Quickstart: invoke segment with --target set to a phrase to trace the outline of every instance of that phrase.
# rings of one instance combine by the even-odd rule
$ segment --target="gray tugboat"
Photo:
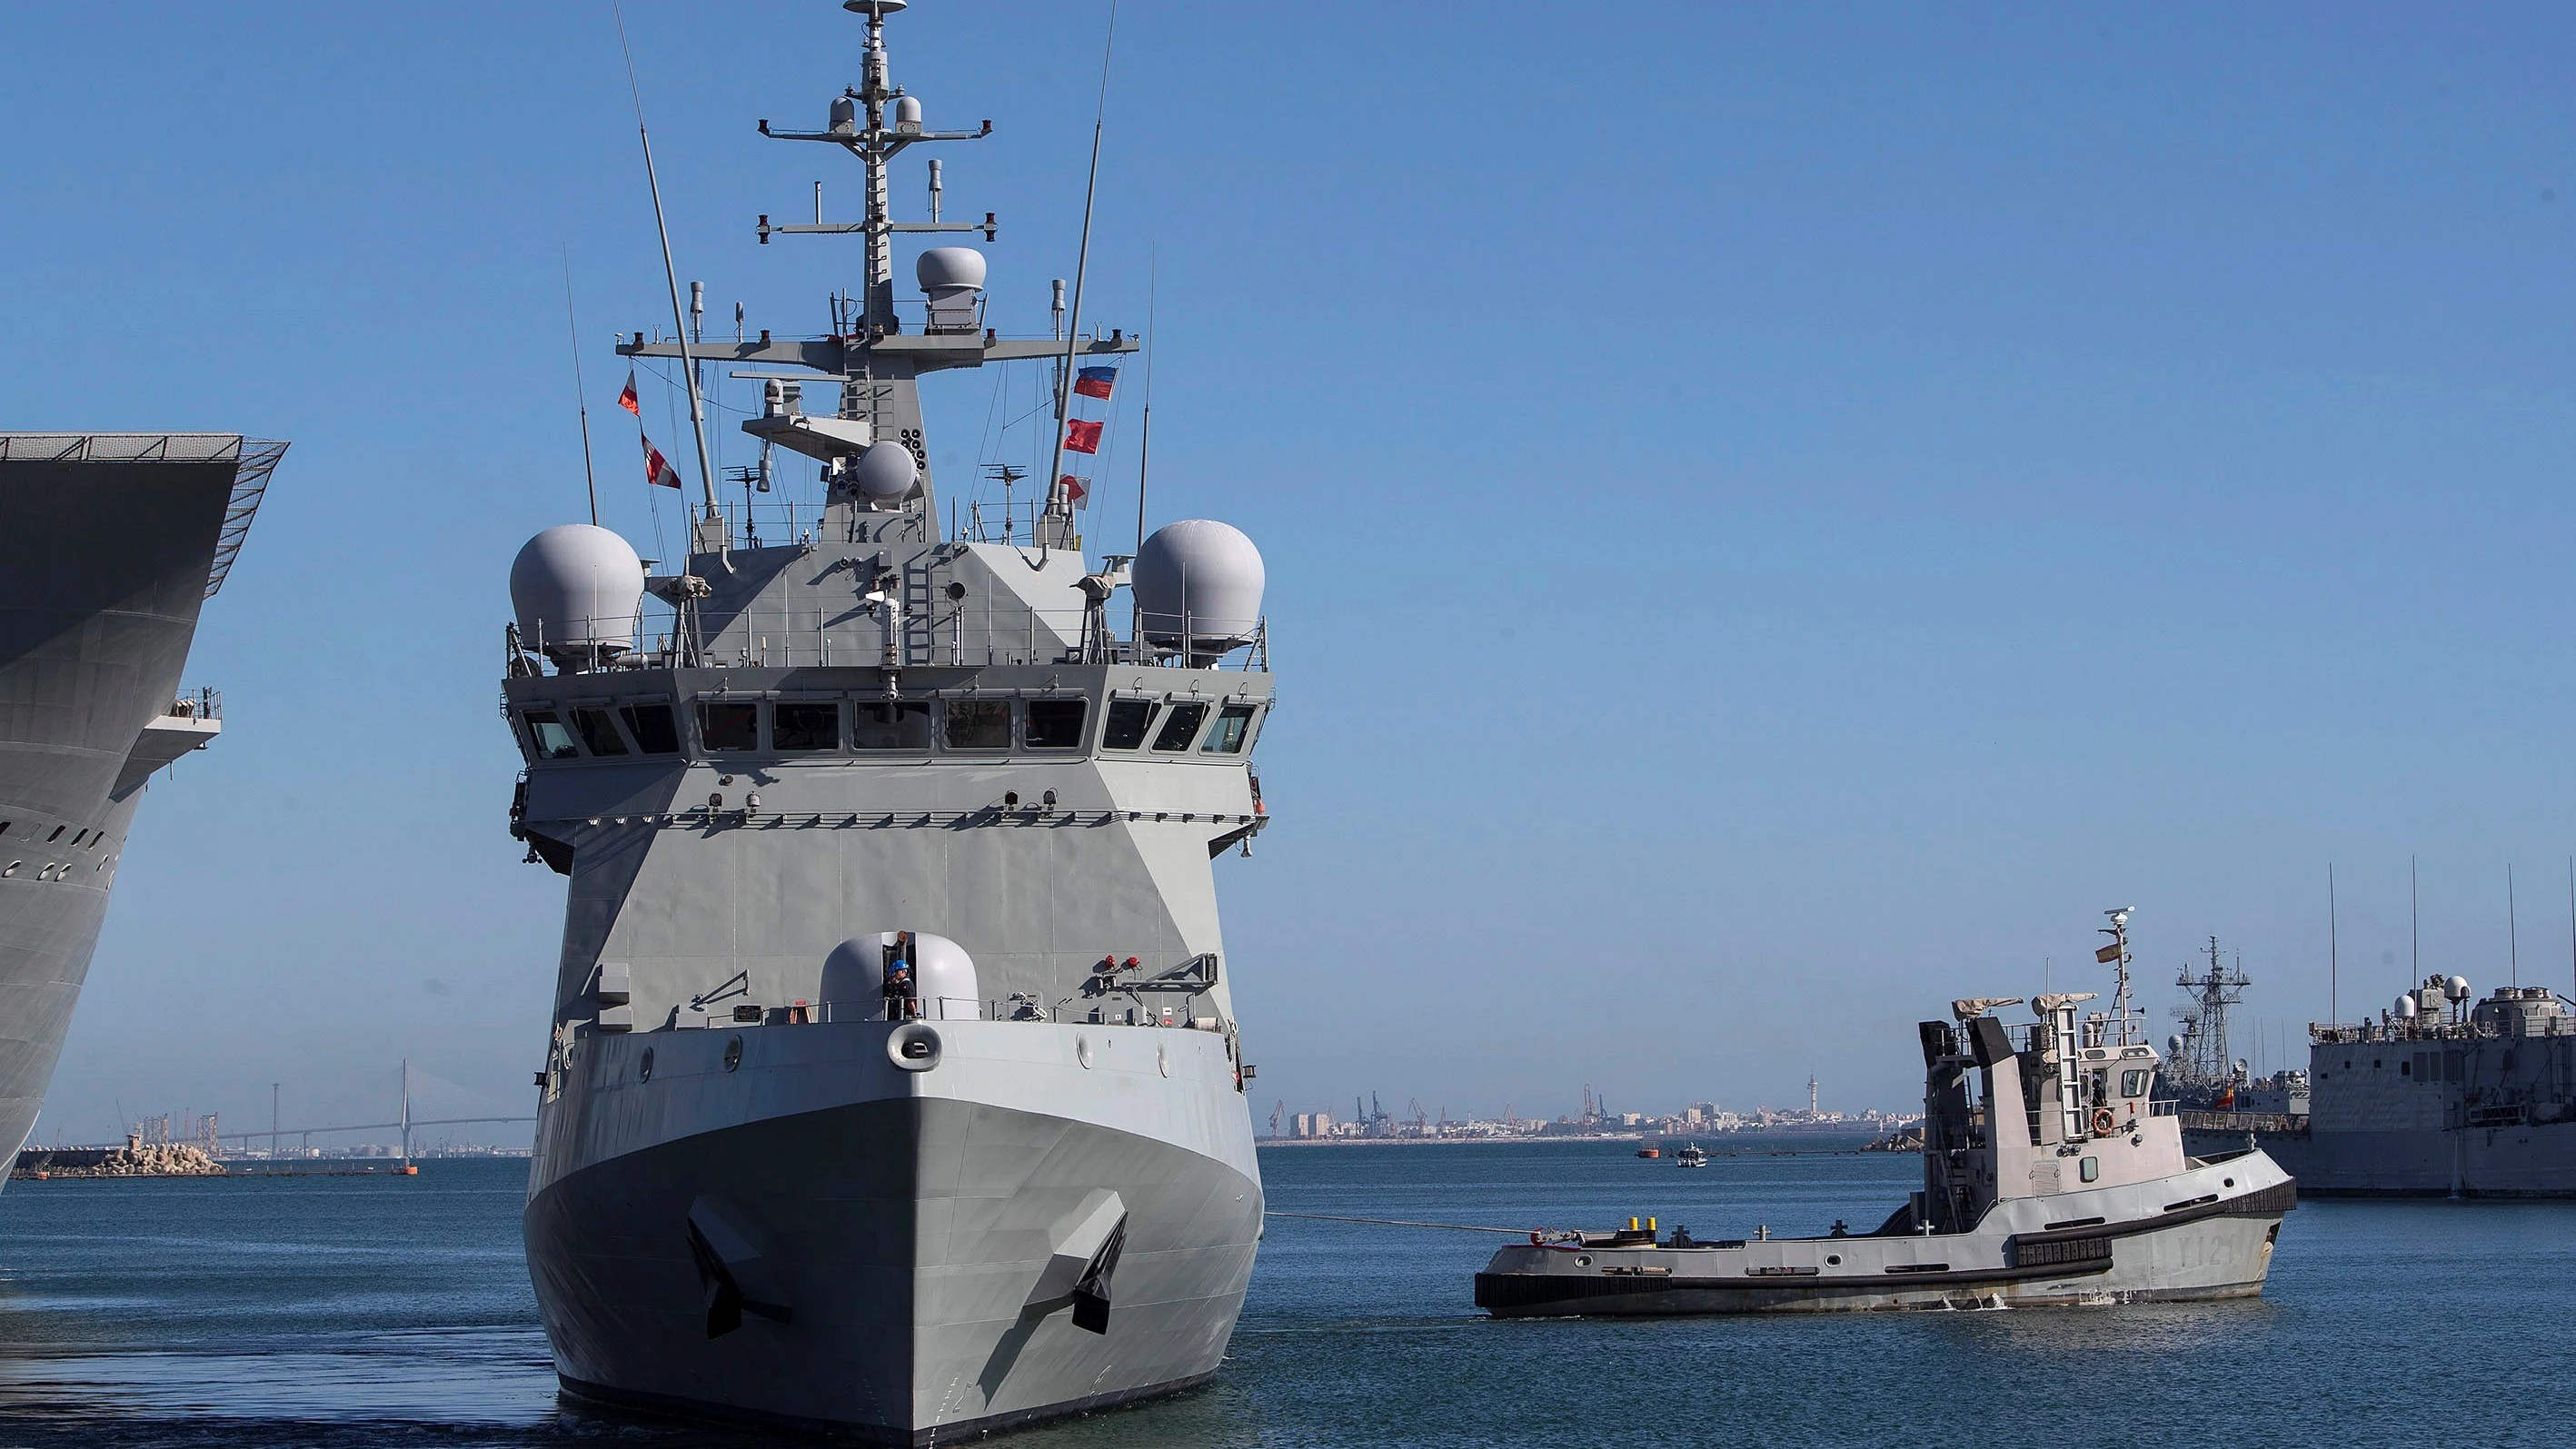
[[[266,484],[288,445],[227,434],[0,433],[0,1005],[0,1137],[14,1157],[33,1127],[99,937],[115,873],[146,784],[157,771],[220,733],[218,695],[178,693],[202,606],[219,590],[251,526]]]
[[[1614,1233],[1542,1232],[1498,1252],[1475,1281],[1475,1302],[1497,1316],[1640,1315],[1991,1307],[2240,1297],[2260,1294],[2283,1216],[2296,1205],[2296,1184],[2264,1152],[2242,1148],[2209,1159],[2186,1157],[2173,1105],[2154,1093],[2159,1058],[2128,998],[2127,911],[2114,912],[2103,959],[2118,969],[2111,1010],[2078,1015],[2093,993],[2043,995],[2031,1001],[2035,1023],[2009,1027],[1989,1014],[2021,998],[1972,998],[1953,1002],[1951,1020],[1920,1023],[1927,1072],[1924,1186],[1872,1233],[1697,1242],[1684,1229],[1660,1240],[1652,1222]]]
[[[853,0],[866,22],[863,81],[831,103],[826,130],[765,135],[846,148],[866,168],[867,221],[761,228],[861,236],[867,289],[822,338],[718,343],[636,336],[620,353],[672,362],[697,407],[696,369],[719,363],[761,387],[762,480],[795,497],[773,457],[801,457],[821,478],[812,506],[727,515],[707,480],[684,565],[652,576],[613,532],[579,523],[538,534],[514,564],[505,707],[526,763],[513,829],[570,886],[524,1223],[528,1262],[562,1386],[576,1398],[920,1444],[1181,1389],[1215,1373],[1238,1315],[1261,1232],[1263,1198],[1211,864],[1265,824],[1249,754],[1271,706],[1258,555],[1240,532],[1200,519],[1165,526],[1132,559],[1087,560],[1073,485],[1046,485],[1033,516],[952,533],[942,527],[915,385],[922,374],[1023,360],[1054,364],[1056,413],[1135,341],[1083,330],[1078,276],[1073,324],[1055,339],[1006,340],[984,326],[983,257],[961,246],[921,253],[922,302],[897,305],[892,234],[991,228],[889,220],[887,162],[906,147],[985,134],[925,129],[921,99],[891,86],[882,29],[897,0]]]

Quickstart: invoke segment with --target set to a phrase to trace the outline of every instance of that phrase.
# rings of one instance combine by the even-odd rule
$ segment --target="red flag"
[[[683,487],[680,477],[664,456],[645,438],[642,442],[647,468],[648,484],[667,487],[677,490]]]
[[[1067,434],[1064,446],[1067,451],[1096,455],[1099,449],[1104,424],[1096,421],[1076,420],[1067,421]]]
[[[1088,495],[1085,480],[1069,475],[1064,475],[1058,480],[1067,500],[1073,503],[1079,503]]]
[[[621,407],[640,418],[640,402],[634,374],[631,369],[623,391],[617,401]]]

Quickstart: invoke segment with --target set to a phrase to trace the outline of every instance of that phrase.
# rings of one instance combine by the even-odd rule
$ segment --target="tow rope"
[[[1264,1216],[1271,1217],[1377,1225],[1528,1236],[1530,1230],[1524,1229],[1365,1217],[1265,1211]]]

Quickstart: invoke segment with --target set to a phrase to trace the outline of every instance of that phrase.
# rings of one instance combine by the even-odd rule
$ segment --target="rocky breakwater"
[[[11,1176],[28,1179],[196,1176],[224,1175],[225,1167],[199,1147],[187,1144],[145,1143],[131,1136],[123,1146],[111,1148],[22,1149]]]

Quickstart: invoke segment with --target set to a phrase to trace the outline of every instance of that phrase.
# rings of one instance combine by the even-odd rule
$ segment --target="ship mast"
[[[775,131],[764,118],[759,125],[760,134],[774,139],[827,142],[840,145],[861,162],[865,174],[866,220],[856,223],[824,223],[818,210],[814,224],[772,225],[764,215],[757,230],[763,245],[774,234],[861,234],[867,288],[860,319],[860,330],[871,341],[900,331],[894,308],[892,237],[894,233],[982,233],[989,242],[997,229],[991,212],[979,223],[898,223],[892,219],[889,186],[889,162],[913,143],[978,139],[993,133],[989,118],[977,130],[936,132],[923,129],[921,103],[892,84],[884,34],[884,17],[907,8],[908,0],[844,0],[843,8],[866,18],[861,83],[833,101],[829,130],[820,133]]]

